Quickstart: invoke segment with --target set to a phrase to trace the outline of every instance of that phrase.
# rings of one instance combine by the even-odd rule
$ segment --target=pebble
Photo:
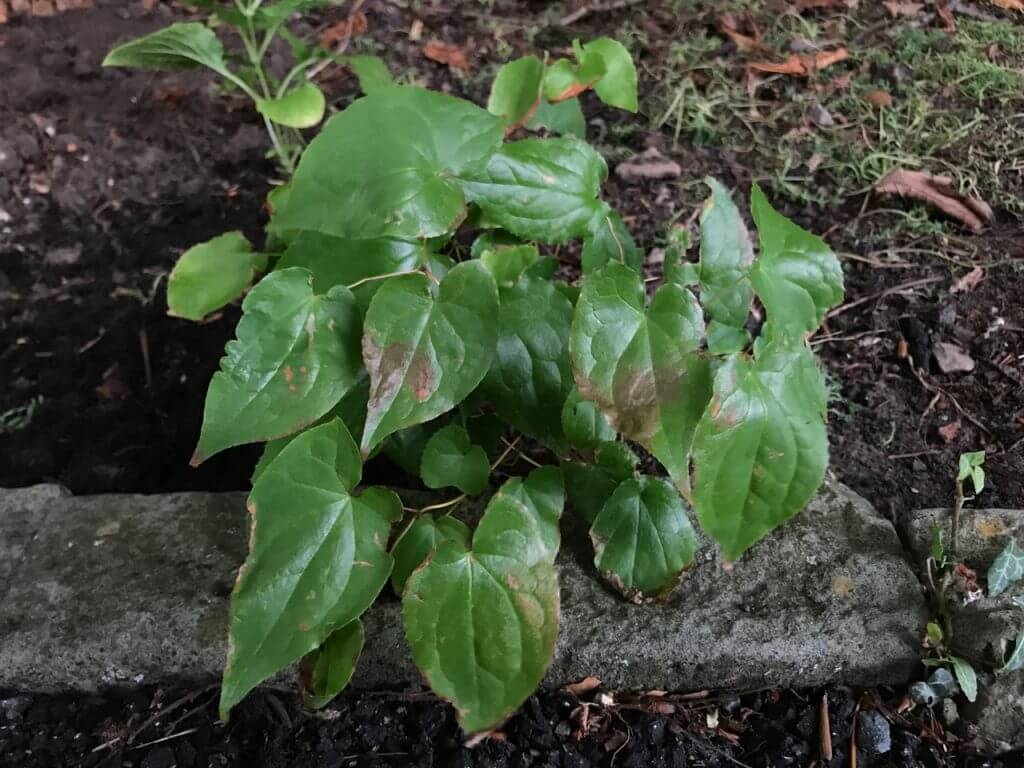
[[[17,696],[0,700],[0,709],[2,709],[7,719],[12,720],[20,719],[31,705],[32,701],[30,697],[26,696]]]
[[[892,747],[891,727],[889,722],[879,711],[861,711],[858,715],[858,724],[857,737],[858,745],[871,754],[884,754],[889,752]]]

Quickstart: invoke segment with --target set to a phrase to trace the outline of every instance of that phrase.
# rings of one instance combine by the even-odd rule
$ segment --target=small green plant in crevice
[[[15,406],[5,411],[0,414],[0,434],[11,433],[21,430],[30,425],[38,407],[43,403],[44,399],[42,395],[36,395],[21,405]]]
[[[381,60],[368,56],[338,57],[314,43],[307,43],[289,31],[287,23],[296,14],[327,5],[331,0],[235,0],[229,3],[218,0],[190,0],[189,4],[209,11],[213,20],[235,31],[242,45],[242,55],[227,54],[212,28],[199,22],[175,23],[148,35],[117,46],[104,59],[103,66],[166,70],[184,70],[205,67],[218,75],[225,86],[239,90],[250,98],[263,119],[272,147],[271,154],[284,172],[290,176],[305,145],[301,130],[318,125],[325,115],[326,101],[324,94],[308,75],[327,59],[334,59],[351,67],[367,92],[392,80]],[[293,56],[292,66],[281,78],[276,77],[266,64],[267,54],[277,38],[285,40]]]
[[[672,238],[661,285],[648,297],[641,252],[621,216],[599,197],[608,170],[602,157],[583,140],[578,95],[589,88],[610,105],[636,111],[636,73],[627,50],[612,39],[575,43],[573,60],[525,56],[499,69],[486,107],[417,87],[391,85],[372,92],[332,118],[304,153],[290,182],[271,193],[268,246],[260,255],[233,232],[190,251],[170,281],[171,305],[200,318],[243,291],[255,274],[269,269],[244,298],[238,330],[209,386],[194,465],[236,444],[267,443],[253,476],[250,551],[232,595],[229,656],[220,697],[223,717],[255,686],[300,659],[311,705],[326,702],[349,680],[364,640],[360,617],[389,581],[402,600],[403,625],[414,660],[435,692],[454,703],[467,733],[495,728],[535,690],[553,654],[558,630],[559,590],[555,561],[565,500],[590,527],[596,570],[628,599],[637,603],[666,598],[692,564],[698,543],[691,515],[718,544],[727,565],[804,507],[819,487],[827,466],[826,387],[807,339],[844,295],[840,263],[824,242],[779,214],[755,184],[750,203],[760,243],[757,249],[728,190],[715,180],[700,219],[700,262],[685,262],[686,238]],[[362,464],[381,452],[451,497],[413,510],[386,487],[361,488]],[[463,504],[486,491],[523,436],[544,447],[553,464],[503,482],[472,529]],[[582,240],[581,277],[572,283],[555,278],[556,261],[537,248]],[[651,452],[671,479],[643,474],[633,444]],[[755,296],[767,317],[755,339],[747,329]],[[476,237],[467,254],[453,247],[460,230]],[[221,258],[236,259],[238,269],[224,270]]]

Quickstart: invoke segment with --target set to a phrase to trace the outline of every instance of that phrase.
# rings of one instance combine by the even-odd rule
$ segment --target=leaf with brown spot
[[[990,221],[994,215],[990,206],[979,198],[960,194],[953,186],[953,180],[947,176],[937,176],[925,171],[916,171],[904,169],[897,169],[890,172],[875,184],[874,191],[879,194],[888,194],[918,200],[932,205],[976,232],[982,230],[985,222]]]
[[[710,370],[706,356],[699,352],[704,336],[704,322],[697,300],[689,290],[676,284],[666,284],[657,290],[648,308],[642,277],[623,264],[613,262],[587,278],[576,307],[570,339],[570,355],[578,389],[583,396],[597,404],[616,430],[645,446],[662,462],[683,494],[689,493],[689,452],[694,429],[710,398]]]
[[[434,418],[453,408],[475,389],[491,366],[498,338],[498,294],[494,279],[484,265],[476,260],[455,266],[435,289],[428,276],[418,273],[389,278],[374,296],[367,311],[363,332],[363,357],[371,382],[367,416],[362,439],[362,451],[365,456],[389,434]]]

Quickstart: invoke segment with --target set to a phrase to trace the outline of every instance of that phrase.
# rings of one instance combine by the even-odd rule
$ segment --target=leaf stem
[[[952,528],[950,545],[951,557],[955,560],[957,556],[960,522],[960,518],[965,500],[962,481],[958,479],[956,482],[956,494],[952,514]]]
[[[347,286],[350,290],[370,282],[385,279],[392,277],[409,274],[414,274],[419,270],[402,270],[369,277],[363,278]]]
[[[467,494],[463,493],[458,496],[448,501],[426,506],[418,510],[417,515],[440,509],[449,509],[446,516],[452,512],[456,506],[467,498]],[[506,442],[506,448],[490,466],[490,472],[493,472],[508,456],[513,451],[520,440],[520,436],[517,435],[511,442]]]

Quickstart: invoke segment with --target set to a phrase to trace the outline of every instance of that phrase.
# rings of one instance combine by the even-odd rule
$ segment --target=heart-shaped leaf
[[[606,442],[601,444],[594,450],[592,462],[563,461],[562,466],[568,498],[574,512],[588,523],[592,523],[619,485],[625,480],[635,477],[639,460],[635,453],[623,442]]]
[[[578,99],[574,99],[553,103],[542,100],[537,109],[527,124],[528,128],[532,130],[543,128],[560,135],[571,135],[584,140],[586,133],[586,121]]]
[[[760,245],[760,256],[749,272],[753,287],[764,306],[773,331],[794,335],[814,331],[820,326],[827,310],[841,302],[843,297],[843,277],[841,265],[832,250],[818,237],[808,232],[777,212],[755,183],[751,196],[751,211],[758,230]]]
[[[489,221],[522,238],[557,243],[589,234],[592,220],[608,206],[597,198],[601,184],[607,176],[607,167],[602,157],[588,145],[572,136],[552,139],[532,138],[506,144],[492,156],[484,169],[459,174],[462,186],[468,199],[480,207]]]
[[[1024,551],[1018,549],[1016,541],[1011,539],[993,562],[988,571],[988,583],[989,595],[993,597],[999,595],[1011,584],[1024,578]]]
[[[693,294],[677,284],[665,284],[657,290],[648,309],[642,276],[625,265],[613,262],[587,279],[577,303],[569,346],[577,385],[583,395],[597,404],[617,431],[645,446],[667,469],[681,491],[689,492],[689,453],[694,431],[710,397],[710,373],[707,359],[699,352],[704,332],[702,313]]]
[[[557,468],[548,467],[534,471],[525,481],[510,479],[488,504],[474,537],[472,549],[453,541],[442,542],[431,559],[408,578],[403,599],[405,633],[415,660],[434,692],[455,704],[461,726],[469,733],[495,728],[527,698],[540,682],[554,650],[558,624],[559,600],[557,576],[553,563],[558,546],[558,522],[562,508],[561,478]]]
[[[465,429],[456,425],[449,425],[442,428],[432,435],[424,447],[421,462],[420,475],[427,487],[435,489],[450,487],[455,487],[467,494],[473,495],[481,493],[487,486],[490,470],[487,454],[481,446],[472,444],[469,436]]]
[[[162,70],[182,70],[205,66],[222,75],[232,77],[224,59],[223,46],[211,29],[199,22],[173,23],[148,35],[125,43],[111,50],[101,64],[107,67],[125,67]]]
[[[523,123],[532,115],[539,105],[544,66],[540,59],[535,56],[526,56],[505,64],[498,70],[493,83],[487,105],[488,111],[502,119],[506,126],[514,127]]]
[[[409,240],[437,236],[453,231],[466,214],[463,192],[453,177],[478,172],[502,143],[503,123],[496,117],[466,101],[420,88],[395,86],[379,90],[353,102],[347,109],[330,119],[307,148],[289,185],[291,191],[276,210],[271,224],[274,231],[308,230],[350,239],[396,238]]]
[[[590,534],[595,550],[595,566],[616,589],[634,602],[665,596],[676,587],[683,571],[692,564],[697,545],[696,536],[678,492],[671,484],[659,478],[643,476],[636,479],[625,479],[615,490],[592,523]]]
[[[709,349],[712,353],[721,354],[742,350],[750,339],[745,328],[753,293],[749,272],[754,258],[753,247],[748,230],[727,189],[716,180],[708,177],[704,182],[711,188],[712,196],[705,202],[700,221],[701,233],[699,273],[701,302],[708,316],[708,333]]]
[[[543,94],[546,101],[555,103],[573,99],[591,88],[605,76],[607,69],[604,61],[600,54],[585,55],[575,64],[567,59],[559,59],[550,64],[544,75]]]
[[[643,268],[645,255],[636,245],[631,234],[618,213],[609,210],[599,215],[592,221],[590,234],[584,239],[582,254],[582,267],[586,275],[604,267],[610,261],[621,262],[639,273]]]
[[[606,104],[635,113],[638,109],[637,90],[637,72],[630,53],[622,44],[613,39],[605,37],[596,39],[582,46],[586,58],[595,55],[601,56],[606,73],[594,84],[594,89],[600,99]]]
[[[305,689],[304,702],[309,708],[318,709],[324,707],[340,694],[350,681],[364,644],[364,629],[361,621],[356,619],[330,635],[321,647],[302,659],[302,669]]]
[[[228,343],[219,371],[213,375],[207,394],[201,435],[192,461],[194,465],[231,446],[285,437],[316,421],[335,405],[359,379],[362,367],[359,355],[360,316],[352,293],[340,286],[323,295],[314,294],[310,272],[297,268],[273,272],[258,283],[243,300],[243,316],[237,327],[237,339]]]
[[[616,440],[616,431],[608,424],[607,420],[594,403],[584,398],[575,386],[564,403],[561,415],[562,429],[569,442],[576,448],[589,451],[596,449],[600,444]]]
[[[374,295],[364,320],[363,357],[372,382],[362,444],[364,456],[388,435],[400,429],[430,420],[451,409],[473,391],[483,378],[493,361],[498,333],[498,296],[493,277],[478,260],[460,264],[451,270],[441,283],[435,299],[429,277],[419,273],[390,278]]]
[[[312,81],[308,81],[277,99],[258,99],[256,103],[258,112],[275,123],[294,128],[307,128],[317,125],[323,118],[326,107],[326,101],[323,93]]]
[[[401,516],[401,501],[392,492],[376,487],[354,496],[361,470],[358,448],[339,419],[308,430],[287,445],[256,480],[249,501],[252,524],[250,551],[232,594],[229,654],[221,693],[220,714],[226,721],[229,710],[258,684],[320,646],[334,632],[358,618],[373,601],[391,573],[392,559],[386,550],[390,524]]]
[[[401,595],[408,577],[429,557],[442,542],[454,541],[464,548],[470,547],[471,530],[458,519],[448,516],[434,517],[428,513],[417,517],[394,544],[392,551],[395,563],[391,578],[392,586],[396,593]]]
[[[240,231],[225,233],[189,249],[178,259],[168,279],[167,296],[170,315],[197,321],[239,297],[251,284],[257,273],[266,268],[266,254],[252,252],[251,244]]]
[[[764,536],[801,510],[813,496],[822,481],[828,460],[828,444],[824,421],[827,396],[823,378],[809,349],[803,343],[777,339],[766,344],[753,361],[739,354],[729,356],[714,375],[714,396],[698,427],[693,443],[694,486],[693,502],[703,528],[720,544],[726,561],[733,561]]]
[[[499,416],[519,430],[544,443],[557,452],[565,451],[566,443],[561,427],[561,409],[574,383],[568,359],[568,344],[573,312],[573,306],[551,283],[540,278],[524,276],[514,286],[500,288],[499,334],[494,363],[488,371],[481,387],[482,394],[490,400]]]

